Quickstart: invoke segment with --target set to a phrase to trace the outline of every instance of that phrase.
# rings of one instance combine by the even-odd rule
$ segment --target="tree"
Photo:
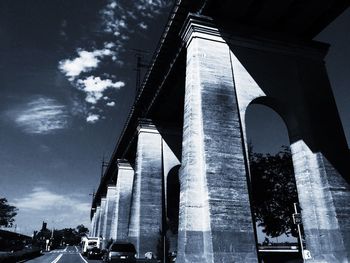
[[[0,198],[0,226],[6,227],[10,227],[14,224],[12,223],[16,220],[14,218],[17,214],[18,209],[14,206],[9,205],[7,199],[5,198]]]
[[[272,237],[277,237],[283,234],[288,235],[297,236],[297,230],[296,225],[293,224],[292,215],[294,211],[293,203],[298,203],[298,197],[297,193],[291,154],[288,147],[284,146],[282,150],[275,155],[255,153],[251,151],[249,157],[252,188],[252,203],[254,215],[259,226],[263,227],[263,232]]]
[[[80,226],[79,224],[76,228],[77,232],[78,232],[79,236],[87,235],[89,233],[89,229],[82,224]]]
[[[76,245],[81,241],[81,237],[75,229],[71,228],[65,228],[61,230],[57,230],[60,231],[62,234],[62,238],[61,242],[64,242],[65,244]]]

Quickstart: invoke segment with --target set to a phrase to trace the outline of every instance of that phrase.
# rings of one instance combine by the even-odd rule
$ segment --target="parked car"
[[[93,248],[88,250],[87,253],[87,258],[90,259],[101,259],[103,254],[103,252],[101,251],[102,250],[96,247]]]
[[[136,261],[136,250],[133,244],[127,242],[117,241],[112,243],[108,249],[104,258],[105,262],[114,263],[125,263],[123,262],[131,263],[135,263]]]

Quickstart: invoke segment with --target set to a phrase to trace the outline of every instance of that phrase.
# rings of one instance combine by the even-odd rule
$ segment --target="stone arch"
[[[176,165],[176,166],[172,168],[169,172],[167,176],[167,202],[167,219],[170,223],[169,227],[172,232],[172,233],[177,234],[178,230],[179,216],[179,202],[180,186],[179,173],[180,165]]]
[[[167,227],[166,236],[169,242],[169,253],[177,251],[178,228],[179,226],[179,216],[180,194],[180,182],[179,175],[180,165],[176,165],[170,169],[166,177],[166,185],[165,183],[166,191],[166,200],[165,204],[166,208],[165,216]]]
[[[255,159],[252,157],[249,146],[246,147],[247,165],[249,176],[250,192],[250,196],[258,246],[260,252],[258,257],[263,257],[268,262],[272,260],[283,262],[288,259],[296,258],[301,258],[301,254],[296,251],[293,253],[287,253],[289,256],[274,254],[273,260],[270,253],[264,253],[266,246],[270,246],[271,242],[278,246],[284,243],[289,243],[290,247],[285,249],[292,249],[293,246],[297,246],[298,240],[298,233],[296,227],[292,222],[292,215],[294,212],[294,202],[299,207],[298,193],[296,182],[296,175],[294,171],[294,165],[291,150],[291,144],[290,135],[294,132],[296,121],[294,116],[276,99],[265,96],[254,99],[245,110],[246,115],[255,113],[250,110],[253,105],[263,105],[268,110],[263,114],[267,117],[270,114],[275,116],[276,123],[274,123],[274,128],[280,126],[279,132],[282,139],[277,140],[278,147],[285,146],[288,148],[280,148],[279,152],[271,154],[269,158],[265,155],[261,155],[262,162],[260,164],[269,159],[274,160],[269,164],[276,172],[268,172],[269,167],[266,166],[267,172],[263,175],[271,178],[262,179],[258,177],[263,170],[257,169],[258,162],[255,154]],[[251,121],[245,115],[245,123],[241,124],[245,126],[245,139],[246,145],[249,138]],[[281,207],[275,210],[263,209],[259,209],[259,205],[271,203],[273,207],[273,202],[276,202],[276,207]],[[278,225],[282,231],[276,239],[263,234],[262,229],[268,230],[268,233],[278,232]],[[285,234],[289,231],[293,233],[295,237],[287,237]],[[280,219],[285,222],[278,222],[277,212],[281,215]],[[277,172],[282,173],[284,177],[283,179],[277,176]],[[258,227],[258,216],[263,227]],[[258,198],[265,200],[262,203]],[[277,185],[282,186],[277,190]],[[276,186],[275,188],[268,188]]]
[[[257,92],[256,95],[251,95],[249,100],[245,100],[243,106],[240,102],[241,100],[239,96],[239,92],[237,91],[239,114],[241,119],[242,135],[244,143],[244,153],[247,161],[249,156],[248,151],[248,144],[246,124],[246,112],[250,105],[256,104],[266,106],[278,115],[279,115],[287,129],[289,140],[290,145],[299,138],[298,132],[298,124],[297,119],[294,113],[289,110],[284,104],[277,99],[269,96],[259,96]],[[249,173],[249,164],[247,167]]]
[[[269,108],[279,115],[283,121],[287,129],[290,143],[293,142],[293,138],[297,136],[297,119],[293,112],[292,112],[282,103],[279,100],[272,97],[266,96],[261,96],[263,97],[258,97],[254,99],[250,102],[248,106],[254,104],[258,104],[263,105]]]

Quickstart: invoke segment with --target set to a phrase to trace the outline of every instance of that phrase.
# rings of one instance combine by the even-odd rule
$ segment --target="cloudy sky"
[[[30,234],[35,229],[40,228],[43,220],[57,228],[74,227],[81,223],[89,225],[90,194],[99,183],[101,159],[103,155],[109,158],[133,101],[135,89],[135,70],[136,61],[134,49],[141,49],[149,52],[145,59],[151,57],[167,18],[171,0],[38,0],[34,1],[22,0],[0,0],[0,86],[1,90],[0,105],[0,195],[5,197],[20,209],[16,218],[17,228],[20,232]],[[350,35],[346,33],[350,22],[350,12],[347,12],[316,38],[333,44],[327,59],[327,63],[337,102],[348,140],[350,139],[350,125],[349,112],[350,90],[347,86],[350,81]],[[270,115],[272,124],[275,117]],[[263,142],[257,149],[264,147]],[[256,121],[257,126],[263,124]]]
[[[145,55],[145,61],[150,59],[167,18],[171,2],[162,0],[103,0],[38,0],[34,1],[20,0],[1,0],[0,5],[0,85],[1,89],[0,106],[0,182],[1,188],[0,195],[5,197],[20,209],[16,221],[18,230],[25,233],[30,233],[41,226],[43,220],[47,221],[50,227],[74,227],[81,223],[89,224],[90,194],[99,183],[101,160],[104,154],[108,160],[134,99],[136,58],[134,48],[150,52]]]

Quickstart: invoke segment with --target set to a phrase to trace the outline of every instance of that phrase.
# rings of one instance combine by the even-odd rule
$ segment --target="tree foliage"
[[[0,226],[5,227],[10,227],[12,226],[15,219],[14,219],[17,214],[18,209],[14,206],[11,206],[8,202],[6,198],[0,198]]]
[[[288,147],[283,147],[283,150],[279,152],[275,155],[255,153],[250,152],[250,168],[252,188],[252,203],[254,215],[259,226],[263,227],[263,231],[268,236],[273,237],[277,237],[283,234],[288,235],[297,236],[297,231],[296,227],[293,223],[292,216],[294,209],[293,203],[298,203],[298,199],[291,154]]]
[[[89,229],[82,224],[80,226],[79,224],[76,228],[77,232],[78,232],[79,236],[87,235],[89,233]]]
[[[51,249],[54,249],[67,244],[72,245],[78,245],[80,242],[83,235],[88,233],[88,229],[83,225],[80,225],[75,228],[53,229],[54,230],[46,229],[41,229],[34,237],[34,243],[38,245],[40,247],[44,249],[46,245],[45,241],[50,239],[50,243]]]

